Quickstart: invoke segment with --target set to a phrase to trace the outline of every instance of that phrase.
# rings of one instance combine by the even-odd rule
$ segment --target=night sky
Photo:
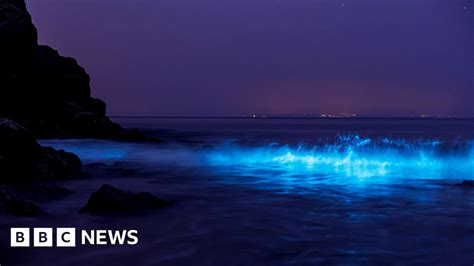
[[[474,116],[474,0],[186,0],[26,0],[40,35],[40,42],[55,47],[64,55],[75,57],[91,75],[94,96],[107,100],[111,115],[208,115],[215,116],[261,114],[334,113],[347,112],[370,115],[413,115],[424,114],[458,116]]]

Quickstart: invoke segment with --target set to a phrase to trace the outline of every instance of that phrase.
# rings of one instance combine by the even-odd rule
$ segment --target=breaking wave
[[[208,154],[211,162],[216,165],[243,165],[255,168],[270,168],[290,171],[294,173],[302,174],[307,173],[337,174],[360,177],[385,176],[391,174],[407,174],[411,172],[433,177],[435,173],[442,174],[443,170],[458,170],[472,173],[474,165],[474,146],[471,141],[446,143],[438,140],[413,140],[381,138],[377,139],[363,138],[356,136],[340,136],[336,143],[317,146],[298,145],[293,147],[288,145],[273,144],[262,147],[247,148],[230,144],[226,146],[217,148]]]
[[[101,161],[116,161],[123,160],[138,161],[154,165],[171,165],[177,167],[200,167],[231,183],[241,183],[250,182],[255,185],[276,183],[291,187],[309,187],[322,183],[340,184],[345,185],[375,183],[388,183],[401,182],[407,179],[474,179],[474,146],[472,141],[449,141],[418,139],[364,138],[357,135],[338,136],[335,141],[317,145],[286,145],[275,143],[261,146],[257,145],[247,146],[231,142],[209,145],[203,147],[176,145],[139,144],[92,140],[56,140],[42,141],[43,145],[51,146],[76,153],[84,162]]]

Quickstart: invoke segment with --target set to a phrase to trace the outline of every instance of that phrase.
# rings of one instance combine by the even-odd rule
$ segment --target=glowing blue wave
[[[165,145],[152,145],[90,140],[65,140],[42,141],[42,144],[73,152],[86,162],[101,161],[110,162],[122,160],[138,161],[150,165],[166,165],[176,167],[197,167],[218,177],[225,182],[251,185],[268,188],[276,185],[291,189],[303,187],[311,188],[321,184],[330,184],[356,186],[372,184],[400,183],[404,180],[435,179],[474,179],[474,146],[472,141],[448,142],[437,140],[413,140],[382,138],[376,139],[362,138],[358,136],[342,136],[332,143],[308,146],[304,145],[293,146],[276,144],[260,146],[247,146],[230,143],[216,145],[212,148],[198,149],[189,146]]]
[[[310,146],[301,145],[294,147],[283,145],[274,144],[263,147],[248,148],[232,145],[217,148],[207,155],[210,163],[215,166],[237,167],[242,175],[254,175],[266,171],[277,171],[279,176],[303,176],[319,175],[345,177],[347,182],[355,181],[347,178],[353,178],[357,180],[366,179],[371,182],[387,181],[386,178],[471,178],[474,174],[474,151],[472,142],[454,143],[447,144],[437,140],[423,140],[409,141],[401,139],[395,139],[383,138],[375,140],[356,136],[343,136],[334,144]]]

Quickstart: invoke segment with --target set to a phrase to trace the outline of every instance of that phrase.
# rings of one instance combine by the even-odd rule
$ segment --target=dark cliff
[[[34,138],[101,138],[121,140],[148,141],[157,141],[145,138],[135,130],[128,132],[112,121],[106,116],[106,105],[103,101],[91,97],[90,78],[84,69],[73,58],[63,57],[51,47],[38,44],[37,31],[27,10],[24,0],[0,0],[0,183],[18,183],[65,178],[76,176],[81,173],[82,162],[73,154],[48,148],[41,147]]]
[[[13,119],[32,132],[35,137],[42,138],[126,138],[130,135],[122,129],[119,125],[112,122],[106,115],[106,105],[103,101],[91,97],[90,78],[84,69],[72,58],[62,56],[51,47],[38,44],[37,31],[26,8],[24,0],[0,0],[0,117]]]

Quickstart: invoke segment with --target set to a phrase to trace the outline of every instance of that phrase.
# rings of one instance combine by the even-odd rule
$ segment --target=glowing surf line
[[[472,141],[454,142],[448,143],[438,140],[413,140],[382,138],[376,139],[364,138],[354,135],[352,136],[342,136],[332,143],[325,142],[318,145],[299,145],[295,146],[275,144],[259,146],[246,146],[233,143],[217,144],[211,149],[199,149],[189,146],[174,146],[127,143],[95,140],[57,140],[41,141],[45,145],[76,153],[81,159],[87,162],[128,160],[153,164],[175,165],[179,167],[201,167],[216,173],[216,175],[229,177],[236,176],[246,177],[251,176],[260,182],[297,184],[303,186],[310,186],[322,182],[350,184],[365,182],[379,182],[386,183],[398,181],[404,178],[419,179],[474,179],[474,146]]]
[[[468,176],[473,176],[474,163],[473,148],[472,142],[464,143],[462,151],[455,151],[447,152],[443,150],[442,142],[437,140],[429,140],[407,141],[402,139],[394,140],[386,138],[374,140],[357,136],[340,137],[337,143],[310,147],[302,145],[295,147],[274,144],[264,147],[245,148],[231,144],[225,147],[220,147],[208,154],[209,161],[216,166],[240,166],[246,168],[243,174],[253,174],[248,169],[256,171],[273,169],[287,171],[286,175],[331,174],[336,174],[351,177],[363,178],[410,175],[415,176],[422,176],[434,178],[441,178],[444,172],[449,171],[461,172]]]

